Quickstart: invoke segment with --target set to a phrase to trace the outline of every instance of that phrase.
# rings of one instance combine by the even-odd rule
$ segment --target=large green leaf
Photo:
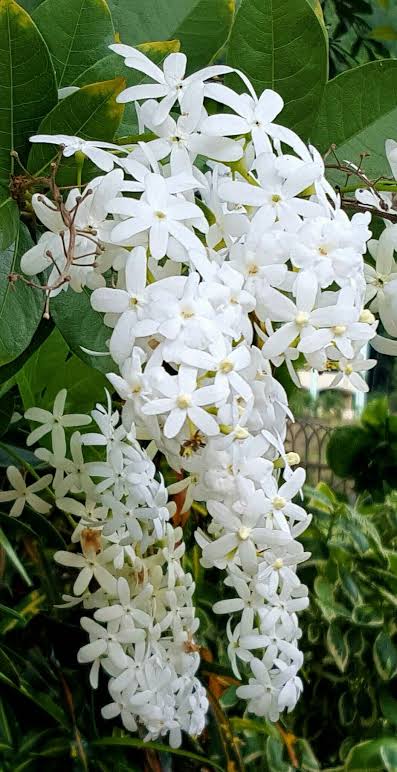
[[[181,41],[181,49],[188,55],[188,66],[191,72],[209,63],[225,43],[228,36],[234,13],[234,0],[143,0],[109,0],[115,28],[123,43],[134,45],[150,40],[164,40],[177,39]]]
[[[228,50],[228,63],[242,70],[251,80],[259,95],[265,88],[271,88],[279,92],[284,99],[285,105],[281,118],[282,123],[300,132],[305,138],[310,137],[313,124],[320,106],[322,96],[327,79],[328,56],[326,35],[323,26],[307,0],[296,0],[292,3],[288,0],[242,0],[231,33]]]
[[[56,70],[59,88],[72,84],[75,79],[89,67],[106,54],[108,45],[113,41],[113,25],[109,8],[105,0],[45,0],[32,15],[48,46]]]
[[[397,112],[397,60],[381,60],[371,62],[338,75],[327,84],[317,122],[311,135],[312,140],[324,153],[332,144],[336,144],[336,152],[339,160],[348,159],[358,164],[361,152],[365,152],[371,154],[364,160],[364,167],[369,176],[391,175],[385,154],[385,139],[396,138]],[[338,180],[343,185],[343,177]]]
[[[117,129],[123,114],[123,105],[116,103],[116,98],[125,85],[125,80],[121,78],[116,78],[111,80],[93,84],[84,87],[62,100],[45,118],[40,125],[38,133],[53,134],[61,133],[75,135],[87,140],[100,140],[111,141]],[[36,174],[48,170],[50,164],[56,156],[56,147],[45,144],[34,144],[31,149],[28,161],[29,171]],[[75,162],[73,158],[64,161],[63,166],[71,169]]]
[[[382,737],[377,739],[369,740],[360,743],[351,749],[345,761],[345,768],[346,772],[365,772],[366,769],[369,772],[384,772],[385,768],[383,754],[384,749],[387,756],[389,757],[391,753],[395,754],[397,750],[397,739],[393,737]]]
[[[33,245],[26,226],[21,225],[14,243],[0,254],[0,365],[4,365],[19,356],[27,348],[40,321],[44,307],[44,294],[41,290],[25,285],[21,280],[15,284],[9,281],[8,276],[19,271],[20,257]]]
[[[52,334],[31,358],[17,375],[17,380],[25,409],[36,405],[46,409],[51,408],[55,397],[60,389],[66,388],[68,392],[65,412],[74,412],[83,413],[91,410],[95,402],[104,400],[104,388],[107,383],[102,375],[88,366],[70,352],[68,347],[57,329]]]
[[[0,0],[0,177],[7,179],[14,168],[14,160],[10,154],[11,150],[16,150],[24,161],[27,155],[29,136],[35,132],[41,120],[57,101],[55,74],[48,50],[42,37],[27,12],[12,0]]]
[[[6,249],[15,239],[17,233],[19,220],[19,213],[17,204],[11,197],[8,189],[0,187],[0,250]]]
[[[27,348],[15,360],[0,367],[0,385],[7,383],[5,382],[13,383],[12,379],[16,374],[24,365],[33,354],[42,344],[45,341],[52,331],[54,326],[50,319],[49,320],[42,318]]]
[[[123,58],[116,54],[111,53],[98,61],[82,73],[75,81],[73,85],[81,87],[96,82],[111,79],[122,76],[126,78],[126,84],[128,87],[148,82],[148,78],[138,71],[126,67]],[[181,43],[177,40],[169,40],[171,41],[152,42],[139,45],[138,48],[150,58],[155,64],[160,65],[168,54],[179,51]],[[119,136],[138,132],[137,118],[134,103],[126,104],[123,119],[117,132]]]
[[[90,302],[90,291],[85,287],[81,293],[68,292],[59,294],[52,302],[51,311],[54,322],[72,351],[87,364],[105,373],[114,371],[115,365],[110,356],[103,357],[89,355],[82,350],[81,346],[92,351],[103,353],[108,350],[106,343],[110,336],[112,331],[103,324],[103,315],[93,309]]]

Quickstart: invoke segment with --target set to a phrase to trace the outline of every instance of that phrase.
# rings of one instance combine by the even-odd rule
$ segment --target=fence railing
[[[347,495],[352,493],[353,483],[349,480],[343,480],[336,476],[327,464],[326,451],[330,435],[335,427],[323,423],[316,419],[312,418],[308,420],[302,419],[289,423],[286,440],[286,450],[298,453],[301,459],[301,464],[306,470],[307,475],[306,480],[308,484],[315,487],[321,480],[338,492]]]

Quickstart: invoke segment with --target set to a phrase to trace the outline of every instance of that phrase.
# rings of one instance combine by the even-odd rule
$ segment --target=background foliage
[[[190,546],[187,568],[194,574],[200,619],[201,673],[211,699],[211,719],[204,735],[177,751],[112,730],[102,719],[75,654],[82,642],[77,613],[55,608],[68,580],[52,563],[53,550],[65,547],[71,525],[60,512],[51,520],[29,510],[17,521],[0,512],[0,569],[2,580],[0,600],[0,760],[5,772],[48,769],[89,770],[182,770],[215,769],[234,772],[246,769],[275,772],[327,770],[397,770],[397,653],[395,616],[397,600],[397,495],[393,493],[397,456],[397,420],[382,402],[369,405],[359,426],[337,430],[329,448],[329,463],[340,476],[354,477],[360,498],[350,506],[324,487],[307,493],[315,519],[305,536],[305,546],[314,554],[301,573],[312,594],[311,608],[304,618],[305,693],[298,709],[276,726],[244,716],[235,695],[236,683],[228,667],[221,627],[209,612],[220,591],[215,577],[201,569],[192,534],[202,514],[194,509],[184,528]],[[0,470],[13,462],[34,479],[38,461],[24,446],[29,427],[20,414],[33,403],[47,408],[61,385],[69,387],[68,410],[87,410],[102,396],[109,359],[92,357],[80,349],[81,342],[93,350],[105,351],[107,334],[90,305],[88,289],[79,294],[61,293],[51,306],[51,320],[44,319],[41,291],[7,282],[7,277],[18,270],[19,255],[40,234],[29,203],[36,184],[31,175],[45,175],[53,158],[49,146],[29,146],[30,134],[59,132],[112,141],[138,130],[132,106],[125,110],[115,100],[122,87],[140,82],[143,76],[126,69],[107,47],[113,39],[139,46],[158,64],[173,50],[188,53],[191,70],[219,60],[243,68],[259,91],[268,85],[280,91],[286,104],[282,120],[325,153],[333,142],[340,157],[358,161],[363,148],[370,153],[365,169],[374,177],[384,172],[383,139],[394,135],[397,122],[397,11],[392,1],[351,0],[241,0],[236,11],[232,0],[81,0],[0,0],[0,330]],[[76,181],[72,162],[63,159],[58,182],[66,186]],[[82,176],[88,181],[96,172],[86,163]],[[72,86],[67,96],[57,90]]]

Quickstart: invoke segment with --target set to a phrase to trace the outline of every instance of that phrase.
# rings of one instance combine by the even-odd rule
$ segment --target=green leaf
[[[397,648],[387,633],[383,631],[381,631],[375,640],[373,648],[373,655],[376,668],[378,673],[382,680],[387,681],[393,678],[397,673]]]
[[[374,627],[380,626],[383,624],[384,618],[383,614],[379,608],[375,608],[369,604],[362,604],[357,606],[353,609],[352,618],[354,623],[361,626]]]
[[[25,622],[24,618],[19,612],[14,609],[4,605],[4,604],[0,603],[0,614],[4,614],[7,618],[7,616],[12,618],[13,619],[23,623]]]
[[[139,0],[108,0],[116,32],[124,44],[135,45],[152,40],[167,40],[178,39],[181,43],[181,50],[187,55],[189,70],[194,71],[206,65],[213,60],[226,41],[228,36],[234,13],[234,0],[147,0],[143,3]]]
[[[106,737],[91,741],[90,746],[99,748],[104,747],[126,747],[156,750],[162,752],[183,757],[200,762],[217,770],[224,772],[223,767],[213,761],[208,757],[183,749],[176,749],[169,746],[156,742],[146,742],[138,738],[129,736],[122,737]]]
[[[319,763],[308,741],[302,738],[299,738],[294,745],[294,748],[296,752],[300,762],[300,769],[304,772],[317,772],[320,768]]]
[[[347,691],[342,693],[338,701],[338,706],[339,718],[342,726],[348,726],[352,725],[356,718],[357,714],[356,708],[350,692]]]
[[[343,478],[354,477],[358,465],[360,465],[363,457],[367,454],[372,446],[371,438],[361,426],[348,426],[346,427],[339,427],[333,431],[329,440],[327,447],[327,463],[335,474],[339,477]]]
[[[388,690],[386,687],[381,690],[379,699],[382,712],[384,717],[391,723],[397,726],[397,701]]]
[[[28,346],[21,355],[16,358],[9,363],[0,367],[0,384],[3,384],[19,372],[19,371],[33,354],[42,344],[48,337],[51,333],[54,327],[52,321],[42,318]]]
[[[364,160],[364,169],[371,178],[390,174],[390,170],[385,154],[384,144],[386,138],[394,138],[397,119],[397,60],[379,60],[362,65],[339,75],[328,83],[326,87],[318,119],[311,136],[312,141],[323,153],[335,142],[337,155],[340,160],[346,159],[359,164],[360,153],[367,152],[371,155]],[[345,184],[341,175],[334,175],[341,185]]]
[[[107,53],[107,47],[113,40],[113,25],[109,8],[105,0],[45,0],[33,14],[33,18],[49,48],[56,71],[59,88],[71,85],[78,76]]]
[[[10,195],[8,188],[4,188],[0,185],[0,251],[5,250],[15,239],[18,231],[19,219],[19,212],[17,204]]]
[[[0,399],[0,437],[4,435],[7,431],[11,421],[12,416],[14,411],[14,407],[15,401],[13,395],[7,394]]]
[[[396,772],[397,766],[397,745],[394,744],[394,742],[384,742],[380,750],[380,755],[385,767],[386,772]]]
[[[341,586],[341,589],[345,596],[353,603],[361,602],[362,598],[359,588],[353,574],[342,565],[338,563],[338,569]]]
[[[38,590],[33,590],[16,606],[14,618],[8,621],[4,619],[1,620],[0,625],[0,634],[3,635],[19,626],[21,622],[24,627],[35,616],[40,612],[43,602],[46,599],[44,594],[39,594]]]
[[[80,87],[93,83],[119,77],[125,77],[127,87],[149,82],[148,77],[137,71],[126,67],[123,58],[116,54],[110,53],[83,72],[73,85]],[[179,51],[181,43],[177,40],[169,40],[171,41],[154,42],[141,44],[137,47],[156,64],[160,66],[168,54]],[[122,121],[116,133],[121,136],[133,133],[138,133],[138,123],[134,103],[126,104]]]
[[[21,224],[15,242],[0,254],[0,365],[4,365],[18,357],[28,346],[40,321],[43,312],[45,299],[43,291],[27,286],[21,280],[14,284],[7,279],[10,273],[18,273],[20,266],[20,258],[33,244],[26,226]]]
[[[18,374],[17,379],[25,409],[36,405],[45,409],[51,408],[56,395],[60,389],[66,388],[68,392],[65,413],[90,411],[95,403],[104,399],[104,388],[108,383],[101,374],[88,366],[78,358],[70,353],[68,346],[58,330],[54,330],[50,337],[32,357]]]
[[[382,748],[387,748],[389,753],[397,751],[397,739],[390,737],[383,737],[378,739],[368,740],[360,743],[354,746],[350,751],[345,761],[345,768],[346,772],[364,772],[364,770],[369,770],[369,772],[384,772],[384,760],[381,754]]]
[[[34,134],[41,120],[57,101],[57,93],[54,69],[46,46],[42,37],[27,12],[12,0],[0,0],[0,101],[1,105],[0,118],[0,177],[7,179],[14,169],[14,160],[10,155],[11,150],[17,151],[22,160],[26,159],[29,146],[29,137]]]
[[[44,119],[39,126],[38,133],[53,134],[61,133],[75,135],[87,140],[98,140],[111,141],[120,123],[123,113],[123,105],[116,103],[116,98],[125,85],[124,79],[120,78],[86,86],[62,100]],[[34,144],[31,149],[28,160],[28,170],[34,174],[41,174],[49,169],[49,165],[57,157],[57,149],[47,144]],[[75,162],[72,158],[62,160],[62,167],[69,170],[69,179],[72,183],[76,181],[76,175],[74,170]],[[61,184],[69,184],[62,177]],[[73,170],[74,176],[70,177]]]
[[[338,616],[346,618],[350,618],[350,614],[347,608],[341,604],[335,601],[334,594],[334,589],[330,582],[325,577],[319,576],[315,578],[314,587],[317,597],[316,602],[322,612],[323,615],[328,622],[332,622]]]
[[[328,628],[326,638],[327,646],[338,668],[341,672],[345,672],[349,657],[349,651],[346,639],[338,625],[333,621]]]
[[[6,467],[16,462],[21,465],[25,464],[34,467],[42,466],[42,462],[30,451],[25,448],[20,448],[8,443],[0,442],[0,467]]]
[[[266,744],[266,758],[269,769],[273,772],[293,772],[292,766],[284,760],[284,746],[280,738],[273,737],[268,737]]]
[[[28,586],[32,586],[32,582],[24,567],[18,557],[15,551],[4,532],[0,528],[0,545],[8,558],[13,565],[16,570]]]
[[[82,351],[81,346],[93,351],[105,353],[108,349],[106,343],[110,338],[111,330],[103,324],[103,315],[92,308],[90,301],[90,291],[86,288],[80,293],[69,292],[60,294],[52,300],[51,311],[54,322],[71,350],[84,362],[103,373],[113,372],[115,365],[110,355],[104,357],[92,356]]]
[[[316,119],[327,79],[328,67],[328,56],[325,30],[307,0],[296,0],[292,3],[287,0],[242,0],[231,32],[228,49],[228,64],[241,69],[251,80],[258,95],[266,88],[271,88],[280,93],[284,100],[285,107],[281,115],[281,122],[302,134],[305,139],[311,136],[313,124]]]

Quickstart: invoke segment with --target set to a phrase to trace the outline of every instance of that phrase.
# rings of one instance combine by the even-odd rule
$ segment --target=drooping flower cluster
[[[355,389],[368,390],[362,374],[376,363],[365,358],[365,346],[376,334],[378,312],[389,331],[378,274],[394,276],[392,227],[379,242],[376,270],[365,267],[363,257],[370,234],[370,213],[360,212],[349,219],[324,175],[324,163],[318,152],[275,121],[284,106],[280,96],[267,88],[259,98],[243,75],[246,93],[238,94],[222,83],[209,80],[230,71],[230,67],[212,67],[185,78],[186,59],[181,53],[167,56],[162,70],[130,46],[114,45],[113,50],[155,82],[126,89],[119,97],[120,102],[135,101],[142,142],[133,146],[111,147],[62,136],[33,138],[63,145],[65,155],[82,151],[107,174],[94,179],[84,191],[72,190],[65,205],[74,229],[75,249],[72,262],[66,258],[72,236],[51,200],[35,195],[32,202],[37,217],[49,229],[22,259],[22,270],[32,275],[53,264],[54,294],[63,289],[95,288],[90,301],[109,327],[109,351],[117,367],[107,378],[123,401],[122,425],[116,428],[111,412],[95,413],[102,437],[72,435],[72,460],[61,461],[43,450],[41,457],[57,468],[54,483],[61,502],[71,489],[86,492],[90,505],[60,505],[81,518],[82,555],[58,554],[59,562],[82,568],[74,588],[87,607],[98,609],[84,624],[91,641],[79,654],[81,661],[94,661],[93,679],[100,663],[107,670],[113,703],[104,710],[108,716],[120,713],[127,729],[142,721],[152,738],[170,730],[173,743],[179,742],[180,727],[193,734],[202,728],[206,699],[194,675],[198,654],[188,650],[196,625],[192,603],[193,583],[181,569],[181,533],[167,524],[166,492],[136,440],[148,440],[182,478],[168,490],[185,494],[185,512],[193,502],[204,502],[211,517],[207,531],[197,531],[203,566],[223,570],[227,597],[214,605],[214,612],[227,616],[228,651],[234,674],[250,678],[237,692],[255,714],[276,720],[283,709],[292,710],[301,691],[298,612],[308,606],[307,590],[297,578],[297,566],[308,557],[297,539],[311,519],[296,499],[306,478],[295,457],[283,448],[289,411],[286,393],[274,375],[283,363],[298,386],[298,368],[335,372],[335,383],[345,377]],[[107,446],[106,462],[83,464],[81,446],[89,443]],[[218,102],[222,113],[207,115],[205,98]],[[100,585],[99,592],[87,592],[92,576]],[[90,493],[92,476],[102,479]],[[67,277],[59,278],[67,263]]]
[[[181,563],[185,550],[182,529],[173,527],[169,520],[175,506],[167,502],[167,491],[162,480],[155,477],[156,469],[148,455],[120,423],[117,411],[112,413],[110,398],[107,409],[99,405],[91,412],[99,431],[81,434],[77,429],[71,436],[68,451],[64,427],[84,426],[91,422],[90,416],[63,414],[67,390],[62,390],[56,398],[53,413],[35,408],[27,411],[26,418],[40,424],[28,437],[28,444],[33,444],[52,429],[52,451],[43,447],[36,448],[35,455],[55,470],[54,476],[47,475],[27,489],[19,472],[11,466],[8,474],[15,491],[0,492],[0,500],[16,499],[10,514],[18,517],[25,502],[38,512],[48,512],[50,505],[34,492],[51,484],[57,507],[76,520],[71,542],[80,545],[79,552],[59,551],[53,556],[60,565],[79,572],[73,579],[73,594],[64,596],[65,606],[82,605],[88,615],[81,617],[81,624],[90,641],[78,651],[78,662],[91,664],[90,681],[93,688],[97,688],[100,667],[109,675],[108,687],[111,701],[101,709],[105,719],[120,715],[124,726],[132,732],[143,726],[148,741],[167,735],[172,746],[181,744],[181,730],[196,736],[203,730],[208,704],[204,689],[195,674],[199,665],[198,647],[193,639],[199,625],[193,605],[194,583],[190,574],[185,573]],[[103,460],[84,461],[84,452],[92,446],[103,453]]]

